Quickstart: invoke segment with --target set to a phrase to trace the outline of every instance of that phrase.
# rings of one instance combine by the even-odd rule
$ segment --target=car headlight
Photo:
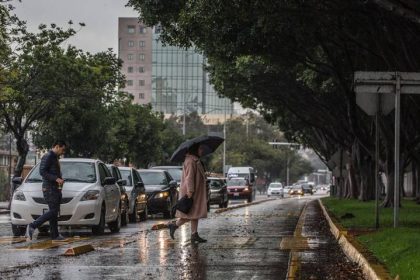
[[[137,199],[137,201],[141,201],[146,199],[147,198],[145,194],[141,194]]]
[[[169,192],[162,192],[158,194],[155,196],[158,198],[165,198],[169,196]]]
[[[21,191],[17,191],[19,192],[15,192],[14,197],[15,200],[24,201],[26,201],[26,199],[23,192]]]
[[[249,190],[247,186],[244,190],[244,191],[248,191]]]
[[[85,194],[81,199],[81,201],[91,200],[95,200],[99,198],[100,191],[98,190],[90,190],[85,193]]]

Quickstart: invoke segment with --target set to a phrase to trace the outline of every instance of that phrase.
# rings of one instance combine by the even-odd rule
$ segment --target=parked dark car
[[[145,185],[147,196],[148,209],[151,214],[163,213],[164,218],[173,218],[172,208],[176,204],[178,196],[177,183],[172,177],[167,170],[152,169],[142,169],[138,170],[141,177]]]
[[[147,219],[148,213],[147,197],[146,192],[145,185],[141,177],[135,169],[131,167],[119,167],[122,177],[127,183],[125,187],[129,198],[129,222],[134,223],[138,221],[138,220],[143,221]]]
[[[106,165],[112,176],[115,178],[118,185],[120,189],[121,195],[120,205],[121,207],[121,225],[123,226],[127,225],[128,221],[129,209],[129,198],[127,193],[126,192],[125,185],[127,184],[126,180],[123,180],[120,171],[118,167],[112,164],[108,164]]]
[[[219,208],[226,208],[228,205],[229,201],[227,189],[226,179],[215,177],[208,177],[207,179],[207,183],[210,189],[210,193],[209,202],[210,205],[216,204],[219,205]]]
[[[301,187],[302,185],[302,189],[304,194],[308,194],[313,195],[314,191],[313,190],[313,186],[309,184],[302,184]]]

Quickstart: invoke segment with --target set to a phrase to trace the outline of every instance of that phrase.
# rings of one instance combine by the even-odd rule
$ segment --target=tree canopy
[[[413,9],[410,15],[401,12],[411,1],[344,1],[335,0],[315,1],[219,1],[168,1],[130,0],[129,4],[140,12],[140,17],[149,25],[162,25],[162,39],[169,43],[184,46],[193,46],[202,51],[208,59],[212,82],[219,93],[263,113],[267,119],[279,126],[289,140],[295,140],[313,148],[327,162],[335,152],[342,150],[350,155],[348,185],[341,181],[342,196],[367,199],[372,197],[365,188],[373,186],[365,183],[368,178],[374,176],[373,172],[362,173],[362,169],[371,170],[374,151],[372,120],[357,107],[353,84],[353,74],[355,70],[384,71],[418,71],[420,53],[416,50],[420,42],[419,31],[418,10]],[[415,161],[418,165],[419,144],[417,140],[420,134],[415,120],[420,117],[419,98],[415,96],[405,96],[403,100],[402,150],[404,166]],[[392,116],[381,118],[381,150],[382,168],[389,176],[386,204],[391,203],[392,191],[392,126]],[[349,180],[354,175],[359,180]],[[395,8],[389,8],[389,4],[394,4]]]

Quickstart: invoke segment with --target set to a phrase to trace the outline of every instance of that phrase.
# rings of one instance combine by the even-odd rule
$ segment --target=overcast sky
[[[94,53],[112,48],[117,52],[118,42],[118,17],[137,17],[138,13],[131,8],[125,6],[127,0],[22,0],[22,2],[15,1],[13,4],[16,8],[14,11],[21,20],[26,20],[29,28],[33,31],[42,23],[48,24],[54,23],[63,27],[68,27],[67,22],[71,19],[75,23],[73,27],[78,28],[78,23],[83,21],[86,25],[69,43],[87,51]]]

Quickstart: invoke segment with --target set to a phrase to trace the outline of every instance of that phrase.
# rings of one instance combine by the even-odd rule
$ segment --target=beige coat
[[[181,198],[187,194],[187,191],[193,192],[193,204],[192,208],[188,214],[185,214],[179,211],[176,212],[176,217],[180,218],[189,219],[198,219],[207,217],[207,199],[206,178],[204,169],[198,157],[191,155],[187,155],[184,162],[182,174],[180,187],[179,198]]]

